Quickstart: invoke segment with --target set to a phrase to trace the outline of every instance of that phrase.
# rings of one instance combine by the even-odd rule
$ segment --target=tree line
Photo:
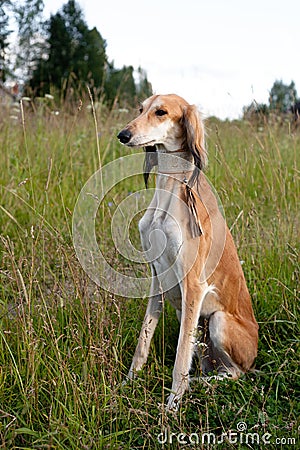
[[[114,67],[114,63],[109,61],[106,51],[106,41],[96,28],[89,29],[85,20],[83,12],[76,0],[69,0],[54,14],[48,20],[44,20],[44,0],[0,0],[0,85],[8,81],[21,81],[23,95],[43,96],[47,94],[52,94],[58,99],[64,99],[68,96],[76,97],[82,95],[88,85],[93,93],[95,99],[101,99],[110,105],[117,99],[119,104],[124,107],[136,104],[136,98],[142,99],[151,95],[152,89],[144,70],[140,68],[135,72],[133,66],[124,66],[120,69]],[[269,93],[269,104],[254,103],[243,108],[244,118],[259,116],[267,116],[273,112],[283,114],[290,112],[298,119],[300,112],[300,101],[293,81],[289,84],[285,84],[280,80],[276,80]]]
[[[269,92],[269,100],[268,104],[262,103],[258,103],[254,102],[247,106],[243,108],[244,118],[252,118],[256,116],[262,116],[266,117],[273,113],[280,115],[293,114],[295,119],[298,120],[300,113],[300,99],[298,96],[296,88],[294,81],[291,81],[290,84],[286,84],[281,80],[276,80],[273,85]]]
[[[96,28],[89,29],[85,20],[83,12],[76,0],[69,0],[54,14],[46,21],[43,16],[44,6],[43,0],[23,0],[16,2],[12,0],[0,0],[0,83],[4,84],[8,80],[21,80],[24,95],[42,96],[48,93],[54,95],[58,98],[65,99],[67,95],[77,96],[83,93],[88,85],[96,98],[104,99],[106,103],[111,104],[117,99],[122,106],[129,106],[136,102],[136,98],[144,98],[152,94],[152,89],[145,72],[142,68],[138,68],[136,77],[132,66],[124,66],[120,69],[114,67],[114,63],[109,61],[106,51],[106,42]],[[11,35],[14,28],[17,35],[12,45]]]

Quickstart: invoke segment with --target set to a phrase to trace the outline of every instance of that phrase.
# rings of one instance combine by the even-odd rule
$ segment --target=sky
[[[300,97],[299,21],[300,13],[300,0],[116,0],[77,0],[82,9],[89,28],[96,27],[107,43],[106,51],[109,60],[114,62],[116,68],[131,65],[137,69],[140,65],[146,72],[155,94],[175,93],[183,97],[191,104],[195,104],[205,116],[215,115],[223,119],[228,118],[233,119],[241,116],[243,106],[248,105],[253,101],[260,103],[268,103],[269,92],[275,80],[281,80],[288,85],[293,79]],[[67,0],[44,0],[46,17],[56,12]]]

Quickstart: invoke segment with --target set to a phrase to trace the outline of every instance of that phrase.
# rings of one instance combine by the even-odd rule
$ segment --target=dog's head
[[[195,169],[189,181],[189,185],[192,187],[196,180],[200,170],[204,169],[206,162],[206,153],[204,145],[204,129],[203,122],[197,109],[194,105],[190,105],[182,98],[174,94],[167,95],[154,95],[145,100],[141,105],[140,110],[140,114],[133,120],[118,134],[118,138],[122,144],[132,147],[144,147],[146,152],[144,171],[145,184],[147,185],[149,174],[152,169],[157,163],[156,151],[175,152],[179,150],[190,151],[194,158]]]

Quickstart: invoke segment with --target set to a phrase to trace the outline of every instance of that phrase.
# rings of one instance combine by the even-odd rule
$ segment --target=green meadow
[[[147,292],[141,299],[117,297],[93,283],[83,270],[75,254],[72,237],[72,216],[78,195],[89,177],[103,165],[131,152],[117,142],[116,134],[137,112],[106,108],[102,103],[92,108],[89,100],[57,109],[50,97],[34,103],[23,101],[20,110],[0,107],[0,244],[1,252],[0,281],[0,449],[149,449],[214,448],[219,449],[297,448],[299,420],[299,193],[300,129],[294,129],[288,121],[275,120],[258,124],[242,121],[220,121],[212,117],[206,121],[209,164],[206,174],[218,192],[242,262],[259,327],[259,348],[255,372],[247,374],[238,380],[194,384],[184,398],[177,416],[166,416],[162,407],[169,392],[177,343],[178,325],[175,313],[167,303],[155,334],[147,364],[132,384],[122,385],[131,362],[147,303]],[[142,175],[125,180],[114,188],[99,207],[96,230],[102,252],[117,271],[132,271],[138,276],[147,276],[148,267],[136,265],[117,253],[112,240],[110,226],[115,208],[128,194],[144,188]],[[140,248],[137,226],[138,216],[131,223],[130,236],[135,246]],[[154,187],[154,174],[150,181]]]

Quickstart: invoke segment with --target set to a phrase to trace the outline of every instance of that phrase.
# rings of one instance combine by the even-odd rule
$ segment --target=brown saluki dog
[[[144,173],[146,186],[151,169],[157,165],[155,194],[145,214],[138,224],[143,248],[148,255],[152,274],[152,282],[148,305],[128,378],[132,379],[146,361],[149,351],[150,343],[162,309],[164,296],[175,307],[180,326],[171,393],[168,398],[167,409],[176,410],[184,393],[189,385],[189,373],[194,352],[200,356],[202,376],[216,374],[217,378],[228,376],[234,378],[252,368],[257,354],[258,328],[242,269],[232,237],[220,210],[216,196],[202,171],[206,164],[206,152],[204,146],[204,129],[202,120],[196,108],[177,95],[153,95],[141,104],[140,115],[129,123],[118,135],[120,142],[130,147],[144,147],[146,153]]]

